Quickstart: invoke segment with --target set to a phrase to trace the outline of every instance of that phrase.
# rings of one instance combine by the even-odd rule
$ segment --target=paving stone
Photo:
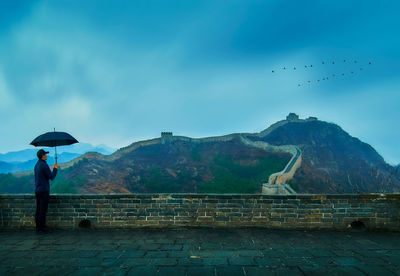
[[[356,254],[352,251],[348,250],[332,250],[332,251],[336,256],[343,257],[351,257],[355,255]]]
[[[163,251],[147,251],[147,252],[144,256],[144,258],[160,258],[167,257],[168,253],[169,252]]]
[[[116,258],[105,258],[100,261],[100,265],[104,267],[118,266],[118,267],[123,264],[124,264],[124,259]]]
[[[219,250],[217,251],[215,251],[215,257],[229,257],[238,256],[238,255],[235,251]]]
[[[260,266],[274,267],[281,266],[282,264],[282,260],[279,258],[270,258],[266,257],[262,258],[257,258],[257,257],[254,259],[257,265],[258,264]]]
[[[26,266],[22,266],[18,267],[14,267],[9,269],[10,276],[11,275],[34,275],[32,276],[40,275],[40,274],[43,269],[42,267],[36,266],[38,267]]]
[[[313,258],[312,257],[311,262],[317,265],[323,266],[326,265],[333,265],[334,263],[334,258],[330,257],[319,257],[317,258]]]
[[[394,255],[395,256],[391,255],[387,255],[381,258],[383,259],[390,264],[399,265],[400,263],[400,256]]]
[[[229,258],[228,259],[230,264],[233,265],[256,265],[254,258],[250,257],[231,257]]]
[[[264,256],[262,252],[258,250],[237,250],[236,252],[239,256],[243,256],[243,257],[247,256],[248,257],[262,257]]]
[[[219,276],[229,275],[230,276],[243,276],[245,275],[242,266],[229,266],[227,267],[216,267],[216,275]]]
[[[220,257],[218,258],[204,258],[203,261],[204,265],[216,265],[220,266],[221,265],[226,265],[224,266],[228,265],[228,260],[229,259]]]
[[[221,245],[218,243],[203,243],[200,245],[201,249],[221,249]]]
[[[74,275],[81,275],[83,276],[92,275],[101,274],[99,273],[103,270],[102,269],[101,267],[82,267],[84,268],[80,268],[74,271],[73,270]]]
[[[308,263],[308,262],[306,258],[301,258],[297,257],[293,258],[292,257],[288,257],[281,260],[282,264],[286,266],[295,266],[302,265]]]
[[[153,258],[151,262],[152,265],[158,265],[171,266],[175,266],[177,263],[177,259],[171,258]]]
[[[160,250],[182,250],[183,245],[179,245],[178,243],[178,245],[168,244],[162,244],[160,248]]]
[[[311,255],[315,256],[316,257],[328,257],[337,256],[334,253],[328,250],[321,249],[318,249],[314,250],[310,250]]]
[[[153,230],[128,229],[130,230],[88,231],[84,232],[74,231],[60,231],[41,236],[32,235],[29,231],[0,232],[0,275],[6,274],[35,275],[39,271],[39,275],[75,275],[79,270],[86,274],[113,275],[123,275],[127,273],[134,275],[167,275],[170,271],[183,274],[190,269],[192,274],[200,273],[204,276],[209,272],[224,275],[244,274],[243,268],[248,275],[268,274],[297,275],[340,275],[400,275],[400,245],[394,241],[400,240],[400,233],[380,232],[349,233],[345,232],[324,232],[286,231],[261,229],[188,229],[177,231],[162,229]],[[200,258],[189,258],[196,255]]]
[[[158,269],[154,266],[136,266],[138,267],[133,267],[128,271],[127,275],[132,276],[151,276],[156,275]]]
[[[215,269],[214,267],[204,266],[189,266],[187,270],[187,276],[199,276],[214,275],[215,271]]]
[[[105,268],[101,274],[102,275],[119,276],[123,276],[127,274],[128,269],[116,266],[113,266]]]
[[[96,266],[100,265],[101,261],[101,260],[94,258],[79,258],[76,263],[78,267],[85,267]]]
[[[358,269],[354,267],[348,266],[342,267],[344,266],[337,266],[335,267],[327,267],[327,271],[323,272],[327,275],[344,276],[365,276],[365,274]]]
[[[160,248],[162,246],[159,244],[145,244],[143,245],[142,245],[138,248],[141,250],[146,250],[144,251],[151,250],[156,250]]]
[[[246,267],[244,268],[246,272],[246,276],[262,276],[275,275],[274,269],[270,268],[251,267],[250,267]]]
[[[375,257],[357,257],[360,261],[366,265],[375,265],[382,266],[390,264],[383,258],[377,256]]]
[[[214,257],[215,255],[215,251],[203,250],[191,250],[190,252],[190,256],[194,256],[207,257]]]
[[[324,275],[328,269],[326,267],[318,266],[306,265],[308,264],[304,265],[297,266],[305,275],[310,276]]]
[[[200,258],[179,258],[178,261],[178,265],[186,266],[191,265],[199,265],[203,264],[203,260]]]
[[[147,252],[148,251],[140,250],[137,250],[133,251],[128,251],[122,252],[122,255],[121,253],[120,258],[124,258],[139,257],[143,257]]]
[[[261,250],[262,253],[264,257],[286,257],[286,255],[282,250],[268,249],[266,250]]]
[[[385,266],[369,265],[366,266],[358,267],[358,269],[364,272],[368,275],[383,275],[387,276],[392,275],[400,275],[400,272],[398,269],[399,274],[396,274],[392,271],[388,270]]]
[[[100,259],[107,258],[117,258],[123,254],[125,252],[117,251],[101,251],[96,257]]]
[[[4,267],[0,267],[0,275],[6,275],[8,273],[9,269],[9,268]]]
[[[95,250],[80,250],[75,252],[77,257],[84,258],[90,258],[94,257],[99,254],[99,252]]]
[[[157,274],[159,276],[172,276],[170,275],[177,276],[185,276],[187,268],[183,267],[159,267],[159,270]],[[204,274],[203,276],[205,276]]]
[[[169,251],[168,253],[168,257],[173,258],[179,258],[190,257],[190,255],[191,255],[189,251]]]
[[[275,275],[280,276],[280,275],[285,276],[299,275],[303,276],[303,273],[298,269],[300,268],[294,267],[282,267],[280,268],[276,268],[274,271]]]
[[[152,259],[148,258],[127,258],[129,259],[124,259],[123,264],[128,267],[134,266],[138,266],[147,265],[151,264]]]
[[[362,265],[362,263],[360,261],[353,257],[337,257],[333,258],[334,262],[338,265],[343,266],[353,266]]]

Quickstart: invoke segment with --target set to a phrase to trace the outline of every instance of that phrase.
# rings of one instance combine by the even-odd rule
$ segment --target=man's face
[[[47,158],[47,154],[45,154],[42,156],[42,160],[45,160],[46,162]]]

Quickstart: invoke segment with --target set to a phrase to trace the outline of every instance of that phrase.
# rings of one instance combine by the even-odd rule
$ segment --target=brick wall
[[[362,221],[367,229],[400,230],[400,194],[358,194],[336,195],[272,195],[250,194],[108,194],[106,195],[51,195],[47,217],[47,224],[52,227],[68,229],[77,228],[80,222],[85,219],[90,220],[92,228],[126,228],[149,227],[181,227],[185,226],[208,227],[259,227],[289,229],[328,229],[345,230],[354,221]],[[36,204],[34,195],[0,195],[0,224],[2,229],[35,228],[34,217]]]

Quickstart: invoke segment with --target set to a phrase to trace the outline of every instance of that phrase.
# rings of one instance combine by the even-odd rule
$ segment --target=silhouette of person
[[[35,220],[36,226],[36,232],[50,232],[50,228],[46,227],[46,215],[48,207],[49,197],[49,180],[53,180],[57,174],[58,166],[57,162],[54,166],[53,171],[51,171],[46,161],[48,152],[47,152],[42,149],[40,149],[37,153],[38,160],[34,168],[35,176],[35,184],[36,206]]]

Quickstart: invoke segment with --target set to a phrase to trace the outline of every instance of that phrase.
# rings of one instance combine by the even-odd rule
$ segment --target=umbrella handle
[[[55,164],[57,164],[57,150],[55,145]],[[55,129],[54,127],[54,131],[55,133]]]

